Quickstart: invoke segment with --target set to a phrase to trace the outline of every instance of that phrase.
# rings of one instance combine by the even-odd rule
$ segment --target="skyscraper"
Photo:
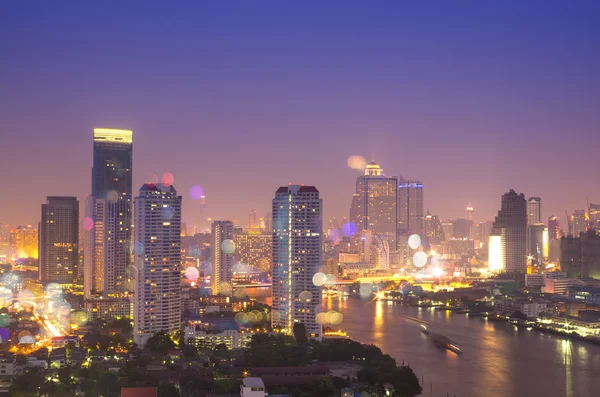
[[[233,257],[235,263],[244,263],[262,272],[271,273],[272,235],[258,232],[253,232],[234,233],[233,240],[235,244],[235,251]]]
[[[523,194],[518,194],[512,189],[502,196],[501,208],[495,219],[489,242],[489,253],[490,269],[496,271],[505,271],[509,273],[519,272],[524,274],[526,270],[527,252],[527,202]]]
[[[587,226],[585,210],[581,209],[575,210],[571,218],[571,228],[572,234],[576,237],[583,233],[587,230]]]
[[[233,246],[234,251],[223,249],[223,241],[228,240],[233,241],[234,229],[234,224],[230,221],[214,221],[211,226],[212,236],[212,272],[211,281],[212,293],[216,295],[222,292],[222,284],[231,282],[233,270],[235,245]]]
[[[38,258],[38,251],[39,247],[38,242],[38,229],[31,226],[23,227],[25,226],[21,226],[9,230],[9,239],[11,250],[11,255],[13,260],[28,258]]]
[[[250,210],[249,215],[249,221],[248,228],[250,229],[254,229],[258,228],[258,221],[257,212],[254,210]]]
[[[596,204],[590,203],[588,207],[589,222],[590,228],[598,230],[599,228],[600,230],[600,204]]]
[[[422,235],[424,227],[423,220],[424,220],[423,203],[423,184],[419,181],[410,181],[400,177],[398,188],[398,232],[406,234],[417,234]],[[446,238],[450,237],[446,234]]]
[[[356,224],[358,234],[363,230],[369,230],[373,233],[382,236],[387,239],[392,247],[395,247],[397,228],[397,192],[398,178],[394,176],[385,176],[379,165],[372,161],[366,166],[364,175],[358,176],[356,184],[356,193],[358,196],[353,197],[352,210],[351,217],[360,214],[358,219],[359,223]]]
[[[295,322],[304,323],[307,333],[312,337],[321,338],[321,327],[316,321],[315,317],[321,303],[321,288],[313,284],[313,276],[318,272],[322,262],[322,201],[319,197],[319,191],[313,186],[290,185],[279,187],[272,202],[273,218],[273,273],[272,326],[291,333]]]
[[[41,217],[39,237],[39,278],[42,283],[63,283],[71,284],[77,276],[78,259],[79,203],[76,197],[47,197],[47,202],[41,206]]]
[[[173,186],[144,184],[139,192],[139,196],[135,198],[135,236],[134,243],[135,265],[130,265],[127,269],[128,276],[132,277],[135,288],[134,309],[134,337],[137,344],[144,345],[150,336],[159,331],[172,332],[181,329],[181,209],[182,197],[178,196]]]
[[[84,252],[84,296],[89,297],[93,294],[114,296],[125,290],[125,270],[130,263],[130,252],[132,220],[132,131],[127,130],[96,128],[94,131],[92,179],[92,194],[86,198],[86,212],[90,227],[86,234]]]
[[[428,210],[424,220],[424,232],[425,236],[434,241],[439,242],[445,240],[445,235],[443,230],[441,221],[437,215],[432,215]]]
[[[474,217],[473,218],[474,213],[474,209],[470,203],[469,203],[466,209],[466,219],[470,221],[473,221]]]
[[[560,239],[561,235],[560,224],[559,219],[558,217],[553,215],[549,217],[548,222],[549,239],[552,240]]]
[[[528,224],[532,225],[536,225],[542,223],[542,206],[540,197],[530,197],[527,201],[527,208]]]

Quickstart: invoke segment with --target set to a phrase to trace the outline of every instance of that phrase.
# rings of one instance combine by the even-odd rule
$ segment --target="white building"
[[[580,280],[572,278],[546,278],[544,286],[542,292],[546,293],[562,295],[568,295],[568,291],[570,287],[575,286],[582,286],[586,284]]]
[[[181,198],[173,187],[160,184],[153,185],[144,184],[134,202],[135,210],[135,233],[134,246],[135,264],[128,271],[132,278],[135,287],[134,310],[134,339],[138,345],[143,346],[149,337],[158,331],[173,332],[179,330],[181,325],[181,223]]]
[[[237,330],[205,330],[195,326],[186,326],[184,331],[186,342],[199,348],[214,348],[220,344],[225,344],[230,349],[246,348],[250,342],[254,333],[250,332],[241,332]]]
[[[223,292],[221,288],[223,284],[231,281],[234,263],[234,257],[235,245],[233,246],[234,252],[224,251],[222,246],[224,241],[229,240],[233,241],[233,234],[234,226],[232,221],[214,221],[211,226],[212,242],[212,274],[211,282],[212,294],[216,295]]]
[[[544,272],[540,274],[525,274],[525,287],[538,286],[545,286],[545,281],[548,279],[557,279],[566,278],[567,274],[564,272]]]
[[[320,307],[322,294],[321,287],[313,284],[313,276],[318,272],[322,262],[322,201],[319,197],[319,191],[313,186],[290,185],[278,188],[272,203],[273,223],[273,252],[272,289],[273,293],[272,326],[291,333],[295,322],[303,323],[310,337],[320,338],[322,328],[316,321],[315,317]]]
[[[510,315],[516,311],[520,311],[528,316],[526,317],[535,318],[539,317],[540,313],[544,312],[547,308],[547,303],[541,301],[519,300],[514,301],[510,300],[497,300],[494,305],[495,310],[500,313]]]
[[[243,383],[240,387],[240,397],[263,397],[267,396],[266,390],[263,382],[261,378],[253,377],[248,377],[243,379]]]

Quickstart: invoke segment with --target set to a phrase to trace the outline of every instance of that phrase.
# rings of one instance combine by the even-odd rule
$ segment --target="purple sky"
[[[600,144],[600,3],[596,2],[533,1],[523,2],[429,2],[425,4],[353,2],[199,2],[153,5],[143,2],[42,2],[3,2],[0,6],[0,168],[4,194],[0,195],[0,222],[11,224],[38,223],[41,204],[47,195],[77,195],[81,201],[90,190],[93,127],[118,127],[134,129],[134,194],[151,173],[171,172],[184,199],[184,217],[190,224],[197,211],[187,193],[194,183],[204,186],[212,219],[236,219],[246,225],[250,208],[262,215],[268,211],[276,188],[289,182],[316,185],[323,195],[326,218],[347,216],[357,173],[346,166],[346,157],[355,153],[380,162],[386,173],[424,180],[426,207],[443,218],[462,216],[469,201],[475,206],[477,220],[491,219],[499,208],[501,194],[511,189],[543,198],[545,217],[585,207],[585,197],[600,203],[597,161]]]

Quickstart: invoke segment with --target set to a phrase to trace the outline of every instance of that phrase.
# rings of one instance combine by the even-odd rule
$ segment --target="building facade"
[[[271,272],[272,234],[256,233],[246,232],[248,233],[238,233],[234,234],[233,239],[235,246],[235,251],[233,257],[235,262],[244,263],[261,272],[267,273]]]
[[[46,203],[42,205],[39,238],[39,278],[42,283],[53,283],[70,284],[74,282],[77,276],[79,235],[79,202],[76,197],[52,197],[47,197]]]
[[[490,269],[496,271],[512,273],[525,273],[527,264],[527,206],[525,198],[523,194],[518,194],[512,189],[502,196],[501,208],[496,217],[493,226],[489,239],[488,251],[489,255]]]
[[[542,223],[542,205],[540,197],[530,197],[527,201],[527,216],[528,224],[538,224]]]
[[[127,269],[134,281],[135,288],[134,311],[134,340],[140,345],[144,345],[149,337],[158,331],[175,332],[181,328],[181,208],[182,199],[177,193],[173,186],[145,184],[139,191],[139,196],[135,198],[135,238],[134,243],[135,265]]]
[[[399,234],[414,234],[423,235],[424,224],[423,197],[423,183],[419,181],[411,181],[400,178],[398,186],[398,230]],[[446,235],[446,239],[451,236]]]
[[[272,278],[273,282],[272,315],[272,327],[291,333],[295,322],[303,323],[309,336],[320,339],[322,327],[316,321],[316,315],[321,303],[322,288],[314,284],[312,279],[322,265],[322,201],[319,196],[319,191],[313,186],[290,185],[278,188],[272,202],[273,224],[273,265]]]
[[[39,248],[38,239],[38,229],[30,226],[21,226],[9,230],[9,242],[11,249],[11,255],[13,260],[32,258],[38,259],[39,254],[38,252]]]
[[[92,193],[86,200],[86,232],[84,248],[84,296],[116,296],[127,291],[126,276],[126,269],[130,263],[132,224],[132,142],[133,132],[129,130],[95,128],[93,142]]]
[[[233,273],[235,246],[233,252],[226,252],[223,248],[223,242],[227,240],[233,241],[234,233],[234,224],[230,221],[214,221],[211,226],[212,236],[212,270],[211,283],[212,293],[215,295],[223,292],[223,283],[230,283],[232,278]]]

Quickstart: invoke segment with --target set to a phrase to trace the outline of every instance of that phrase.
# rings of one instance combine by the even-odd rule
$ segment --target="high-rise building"
[[[548,225],[549,239],[552,240],[560,239],[562,232],[561,234],[559,218],[558,217],[553,215],[549,217],[548,221]]]
[[[54,283],[69,284],[73,283],[77,276],[77,269],[79,260],[78,255],[79,225],[79,202],[76,197],[60,197],[50,196],[41,208],[41,217],[39,237],[39,278],[42,283]]]
[[[441,241],[445,240],[445,235],[439,217],[436,215],[432,215],[428,210],[424,220],[424,233],[427,238],[437,241]]]
[[[544,224],[541,223],[537,224],[530,224],[527,228],[527,255],[531,261],[541,265],[544,263],[544,259],[549,257],[549,245],[548,241],[549,239],[548,228]]]
[[[11,255],[13,260],[28,258],[38,258],[38,229],[31,226],[21,226],[9,230],[9,241],[11,249]]]
[[[518,194],[512,189],[502,196],[501,208],[495,219],[489,241],[489,257],[490,269],[496,271],[504,271],[510,273],[525,273],[527,261],[527,202],[523,194]]]
[[[241,233],[234,233],[233,240],[235,244],[234,262],[244,263],[262,272],[271,272],[272,239],[272,235],[268,234],[252,232]]]
[[[234,225],[232,221],[214,221],[211,226],[212,236],[212,272],[211,281],[212,293],[216,295],[223,292],[223,283],[230,283],[233,273],[235,244],[232,251],[223,245],[223,241],[230,240],[233,244],[234,229]]]
[[[567,273],[571,277],[586,277],[600,278],[600,236],[592,230],[589,230],[576,236],[563,236],[560,241],[561,261],[561,270]]]
[[[538,224],[542,223],[542,206],[540,197],[530,197],[527,201],[527,218],[528,224]]]
[[[143,346],[150,336],[160,331],[173,332],[180,330],[181,326],[181,209],[182,197],[178,195],[174,187],[161,184],[144,184],[139,192],[139,196],[135,198],[135,234],[134,245],[135,265],[128,267],[128,275],[132,277],[135,288],[134,307],[134,338],[136,343]]]
[[[589,224],[590,228],[597,230],[600,229],[600,204],[596,204],[590,203],[589,206],[588,210],[589,220]]]
[[[295,322],[303,323],[310,337],[321,338],[321,327],[316,321],[316,315],[321,303],[321,288],[313,284],[313,276],[318,272],[322,262],[322,201],[319,197],[319,191],[313,186],[290,185],[279,187],[272,202],[273,218],[273,273],[272,326],[291,333]]]
[[[357,225],[357,229],[362,227],[363,223],[363,212],[361,204],[362,204],[361,198],[361,194],[355,193],[352,198],[349,216],[349,221],[356,225]]]
[[[424,227],[423,196],[423,184],[419,181],[411,181],[400,178],[398,188],[398,232],[422,235]],[[450,238],[447,234],[445,238]]]
[[[472,239],[471,233],[473,226],[473,221],[466,219],[458,218],[453,221],[453,230],[452,237],[458,239]]]
[[[272,233],[272,227],[273,217],[271,212],[268,212],[265,217],[265,231],[268,233]]]
[[[367,230],[384,237],[390,242],[390,246],[395,247],[396,236],[397,232],[397,192],[398,178],[394,176],[385,176],[379,165],[372,161],[366,166],[364,174],[357,178],[356,187],[356,196],[354,196],[351,211],[351,217],[359,215],[358,223],[356,225],[357,233]]]
[[[257,229],[258,227],[258,221],[257,212],[254,210],[250,210],[249,215],[249,221],[248,228],[251,229]]]
[[[571,217],[571,231],[574,236],[578,237],[580,233],[584,233],[587,229],[587,224],[585,210],[579,209],[574,211],[573,215]]]
[[[466,209],[466,219],[472,221],[473,221],[474,217],[473,218],[474,213],[474,209],[473,206],[469,203]]]
[[[126,290],[126,269],[130,262],[130,249],[132,229],[132,140],[133,132],[129,130],[94,128],[93,145],[92,193],[86,200],[86,214],[88,223],[84,251],[84,290],[86,298],[94,295],[115,296]]]

